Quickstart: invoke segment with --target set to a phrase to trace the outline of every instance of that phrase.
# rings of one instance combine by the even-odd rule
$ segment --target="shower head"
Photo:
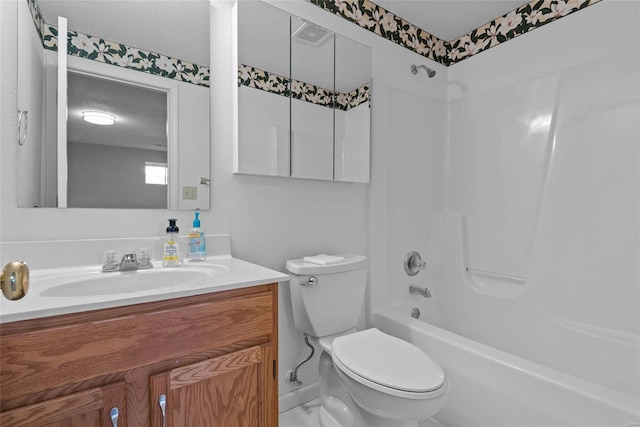
[[[415,66],[417,65],[412,65],[411,67],[411,71],[413,75],[417,74],[419,68],[423,68],[426,71],[429,78],[433,78],[435,76],[436,72],[436,71],[423,65]]]

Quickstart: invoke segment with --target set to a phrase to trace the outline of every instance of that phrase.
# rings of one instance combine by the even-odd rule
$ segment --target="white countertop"
[[[163,300],[242,288],[263,284],[288,281],[289,275],[226,255],[209,257],[204,262],[187,262],[179,267],[163,268],[160,262],[155,261],[153,269],[127,272],[105,273],[101,272],[101,265],[44,269],[31,271],[28,295],[19,300],[11,301],[0,296],[0,323],[4,323],[30,319],[116,307]],[[117,289],[113,292],[99,288],[99,294],[76,296],[68,288],[66,292],[55,292],[66,285],[109,277],[109,275],[119,275],[133,284],[124,291]],[[163,271],[197,274],[204,269],[212,269],[216,273],[210,277],[188,280],[184,283],[179,279],[166,286],[150,286],[135,288],[136,279],[145,279],[152,274],[156,277]],[[141,280],[149,284],[153,280]]]

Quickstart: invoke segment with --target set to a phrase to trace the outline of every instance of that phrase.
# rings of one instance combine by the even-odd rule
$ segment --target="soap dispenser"
[[[204,232],[200,229],[201,224],[199,218],[200,212],[196,211],[192,229],[188,236],[189,247],[187,256],[189,261],[202,261],[206,260],[207,255],[206,250],[206,242]]]
[[[166,230],[167,234],[167,239],[163,245],[163,267],[174,267],[180,265],[180,254],[178,237],[179,229],[176,224],[177,219],[169,219],[169,225]]]

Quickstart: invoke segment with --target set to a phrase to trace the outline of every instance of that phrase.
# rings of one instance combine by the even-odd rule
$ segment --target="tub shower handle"
[[[318,280],[317,277],[313,276],[311,276],[308,280],[307,282],[302,282],[301,285],[306,286],[314,286],[318,284]]]
[[[426,262],[422,259],[420,254],[415,251],[410,251],[406,256],[404,260],[404,268],[407,275],[412,276],[416,275],[422,270],[426,268]]]

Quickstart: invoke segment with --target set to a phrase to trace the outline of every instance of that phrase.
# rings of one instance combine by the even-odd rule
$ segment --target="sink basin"
[[[115,294],[129,294],[196,283],[204,281],[218,274],[229,271],[227,266],[215,264],[204,264],[197,266],[186,266],[175,268],[157,268],[133,271],[103,273],[99,272],[89,275],[73,276],[61,279],[60,283],[43,290],[41,295],[48,297],[66,297],[95,296]]]

